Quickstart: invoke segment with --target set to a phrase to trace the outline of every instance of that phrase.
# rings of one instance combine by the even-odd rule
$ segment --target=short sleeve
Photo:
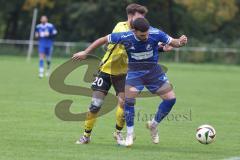
[[[51,36],[55,36],[57,33],[57,31],[54,25],[53,24],[49,24],[49,31]]]
[[[167,34],[164,32],[159,30],[158,35],[157,33],[157,38],[158,42],[161,42],[167,44],[171,43],[172,39],[172,37],[171,37]]]
[[[39,32],[39,28],[40,27],[36,26],[35,31],[36,32],[38,33]]]
[[[52,34],[55,35],[57,34],[57,31],[54,25],[52,27]]]
[[[117,33],[113,33],[108,35],[108,43],[111,43],[116,44],[120,42],[121,42],[123,34],[123,32],[119,32]]]

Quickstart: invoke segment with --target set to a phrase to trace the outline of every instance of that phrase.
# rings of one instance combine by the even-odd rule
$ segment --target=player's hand
[[[173,47],[169,45],[164,45],[163,47],[163,51],[166,52],[173,50]]]
[[[87,55],[88,54],[84,51],[80,51],[82,52],[75,53],[72,57],[73,60],[82,60],[86,59]]]
[[[183,46],[187,44],[188,38],[184,35],[183,35],[179,38],[179,42],[180,46]]]
[[[35,36],[37,38],[39,38],[39,35],[36,31]]]
[[[49,32],[47,31],[45,32],[44,33],[44,37],[49,37]]]

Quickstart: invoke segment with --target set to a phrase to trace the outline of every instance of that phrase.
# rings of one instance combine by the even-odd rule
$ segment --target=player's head
[[[137,38],[142,41],[146,41],[148,39],[149,33],[149,29],[150,25],[147,19],[143,18],[138,18],[134,20],[132,24],[133,25],[134,33]]]
[[[133,21],[138,18],[142,18],[148,13],[148,9],[144,6],[134,3],[129,4],[126,8],[126,12],[128,17],[128,21],[130,22],[131,28],[132,26],[132,21]]]
[[[133,15],[137,14],[140,14],[144,16],[147,14],[148,10],[146,7],[139,4],[133,3],[129,4],[126,8],[127,15],[135,16]]]
[[[42,15],[40,19],[41,23],[47,23],[48,21],[48,20],[47,16],[43,15],[43,17]]]

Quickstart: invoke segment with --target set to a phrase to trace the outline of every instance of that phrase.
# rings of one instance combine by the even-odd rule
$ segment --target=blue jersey
[[[53,39],[54,37],[57,33],[57,31],[53,24],[49,23],[44,23],[46,24],[39,24],[36,26],[35,33],[39,34],[38,35],[39,41],[39,47],[45,47],[49,48],[52,47],[53,43]]]
[[[133,65],[134,64],[138,64],[137,67],[142,67],[145,65],[142,64],[147,63],[157,64],[158,62],[159,55],[158,54],[158,43],[161,42],[166,44],[170,43],[172,38],[168,35],[162,31],[156,28],[150,27],[149,30],[149,36],[147,40],[145,41],[141,41],[137,38],[133,32],[134,31],[115,33],[113,33],[108,36],[108,42],[111,43],[115,43],[115,44],[119,43],[123,44],[128,55],[128,60],[129,64],[128,65],[130,69]],[[138,61],[139,62],[141,63],[139,65]],[[148,65],[147,65],[146,66],[150,66]]]

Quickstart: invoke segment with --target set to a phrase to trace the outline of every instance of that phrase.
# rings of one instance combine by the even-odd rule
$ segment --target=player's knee
[[[130,106],[134,106],[136,102],[136,99],[134,98],[126,98],[125,101],[125,105]]]
[[[89,111],[93,113],[98,113],[101,108],[102,104],[103,104],[103,100],[101,99],[96,98],[92,98],[92,100],[91,104],[89,108]]]
[[[162,99],[170,100],[171,99],[176,99],[176,97],[174,91],[172,91],[174,90],[170,91],[162,95],[159,96],[163,98]]]
[[[44,59],[44,54],[39,54],[39,58],[41,59]]]
[[[163,84],[156,92],[156,94],[157,94],[164,97],[165,95],[166,97],[172,95],[170,94],[174,94],[173,88],[172,84],[171,84],[167,82]]]
[[[92,113],[98,113],[101,107],[93,105],[92,103],[89,108],[89,111]]]
[[[119,105],[122,109],[124,105],[124,98],[120,97],[118,99],[118,107]]]
[[[124,108],[124,103],[125,105],[124,101],[119,101],[118,104],[119,107]]]

